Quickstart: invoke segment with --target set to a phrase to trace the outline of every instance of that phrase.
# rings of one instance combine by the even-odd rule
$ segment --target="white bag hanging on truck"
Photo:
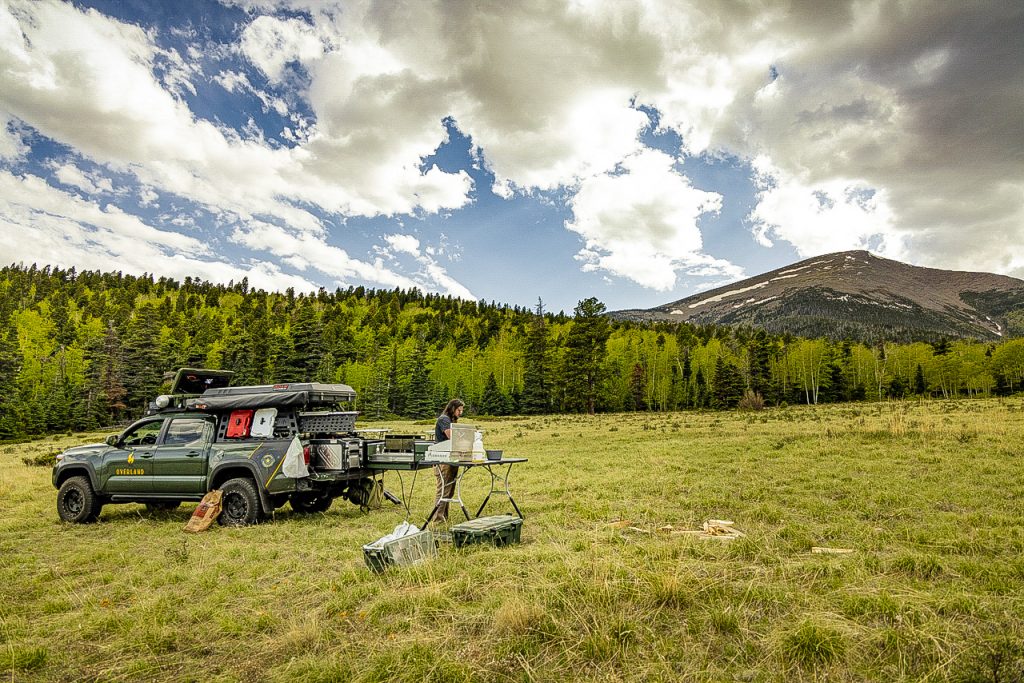
[[[273,436],[273,430],[276,419],[277,412],[277,408],[263,408],[255,411],[250,436],[260,438],[269,438]]]
[[[310,476],[304,461],[303,451],[303,447],[297,435],[290,444],[286,453],[282,470],[285,477],[294,478],[304,478]]]

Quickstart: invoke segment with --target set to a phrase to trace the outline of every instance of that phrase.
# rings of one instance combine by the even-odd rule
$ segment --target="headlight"
[[[62,452],[63,453],[58,453],[56,456],[56,461],[59,462],[63,460],[67,454]]]
[[[155,400],[155,404],[159,409],[163,409],[167,407],[170,403],[170,397],[166,395],[158,395]]]

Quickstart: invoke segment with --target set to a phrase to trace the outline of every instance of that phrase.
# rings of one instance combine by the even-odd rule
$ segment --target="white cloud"
[[[467,174],[418,169],[423,156],[432,153],[445,137],[440,107],[429,124],[419,120],[414,138],[399,126],[388,126],[394,133],[381,135],[388,108],[406,106],[416,98],[403,87],[391,94],[371,89],[364,94],[380,98],[368,108],[358,102],[344,103],[343,113],[370,115],[364,130],[341,126],[331,135],[328,119],[318,132],[311,132],[309,145],[293,149],[272,149],[260,140],[243,140],[238,134],[194,117],[185,103],[163,88],[154,76],[154,63],[163,56],[147,33],[136,27],[53,1],[12,4],[18,13],[0,12],[0,89],[11,112],[44,134],[73,147],[95,161],[135,173],[142,182],[201,203],[249,215],[266,214],[313,232],[323,231],[318,218],[295,204],[305,202],[332,213],[371,215],[437,211],[464,206],[472,183]],[[272,44],[294,59],[313,59],[317,53],[300,39],[297,46],[268,29],[252,39],[283,40]],[[383,139],[387,150],[368,142]],[[232,87],[241,87],[241,80],[226,81]],[[271,61],[261,65],[273,71]]]
[[[255,95],[266,109],[293,120],[280,134],[290,145],[272,144],[275,131],[243,133],[197,118],[183,95],[195,92],[197,54],[159,48],[153,32],[54,0],[9,0],[0,6],[0,110],[0,159],[21,158],[26,147],[10,120],[72,148],[77,156],[139,179],[144,203],[180,196],[253,231],[272,225],[269,253],[299,268],[331,267],[315,254],[337,217],[439,213],[467,206],[474,188],[470,175],[422,165],[445,141],[447,116],[471,138],[500,195],[562,188],[574,196],[569,227],[585,237],[582,264],[659,289],[671,287],[684,272],[737,273],[735,266],[706,255],[696,219],[719,205],[698,194],[665,160],[641,150],[638,134],[648,121],[640,106],[656,108],[662,129],[680,133],[684,153],[721,150],[757,163],[762,184],[751,219],[762,245],[782,239],[804,254],[868,244],[927,263],[1024,273],[1024,265],[1005,246],[1024,242],[1024,131],[1021,51],[1021,15],[1016,3],[844,2],[795,5],[780,3],[492,3],[465,7],[447,2],[239,0],[253,18],[229,53],[245,56],[271,84],[257,87],[237,68],[213,77],[229,92]],[[355,257],[320,249],[340,261],[339,273],[447,286],[436,262],[418,262],[416,274],[401,275]],[[78,162],[57,176],[86,191],[104,190],[97,175]],[[421,258],[445,254],[444,246],[427,245]],[[285,6],[302,12],[268,16]]]
[[[943,268],[969,268],[1024,275],[1004,245],[1024,243],[1024,173],[1020,161],[1024,153],[1024,90],[1014,85],[1024,79],[1022,52],[1007,52],[1005,46],[1022,42],[1020,7],[1003,3],[947,4],[914,0],[896,5],[873,3],[825,3],[797,12],[763,13],[760,29],[777,41],[771,63],[777,66],[779,78],[767,88],[765,76],[754,73],[736,84],[737,96],[723,114],[713,141],[750,156],[768,159],[780,188],[763,193],[753,217],[762,219],[775,237],[792,242],[803,255],[864,243],[876,234],[890,255]],[[875,205],[866,207],[840,200],[847,186],[875,189]],[[837,205],[820,216],[810,198],[816,190],[827,194]]]
[[[811,183],[785,173],[762,158],[755,162],[759,184],[758,203],[750,216],[756,241],[765,246],[772,246],[774,238],[784,240],[795,246],[802,257],[838,251],[868,248],[887,257],[898,259],[907,258],[904,236],[896,229],[893,215],[885,191],[870,187],[863,180],[837,178]]]
[[[718,212],[722,196],[693,188],[688,179],[673,168],[674,159],[664,153],[648,150],[625,159],[621,172],[592,177],[584,181],[571,203],[573,218],[565,226],[585,237],[586,246],[578,255],[586,270],[603,270],[632,280],[644,286],[664,291],[674,288],[678,271],[699,267],[720,274],[739,275],[739,269],[725,261],[715,260],[702,253],[703,241],[697,222],[702,214]]]
[[[377,251],[383,256],[397,262],[397,255],[404,254],[412,257],[419,266],[415,276],[419,283],[417,286],[421,289],[440,291],[461,299],[472,300],[476,298],[470,290],[451,276],[435,257],[447,255],[447,248],[444,235],[442,235],[442,245],[438,247],[430,245],[421,250],[420,240],[411,234],[390,234],[382,236],[387,247],[378,247]]]
[[[420,256],[420,242],[414,235],[392,234],[382,236],[383,238],[394,251],[405,253],[415,256]]]
[[[290,286],[303,291],[314,290],[315,286],[307,280],[283,273],[274,264],[257,264],[249,268],[214,259],[206,243],[191,237],[157,229],[110,206],[104,207],[57,190],[35,176],[18,176],[0,170],[0,248],[9,262],[44,263],[132,273],[155,272],[180,279],[189,276],[222,282],[247,276],[253,285],[267,289],[280,290]]]
[[[143,186],[139,188],[138,193],[139,201],[140,205],[144,207],[157,206],[156,202],[159,198],[159,196],[152,188]]]
[[[89,194],[109,193],[113,192],[112,182],[108,179],[97,174],[87,174],[73,164],[65,163],[56,167],[54,175],[63,184],[79,188]]]
[[[305,62],[318,59],[323,55],[325,47],[316,27],[299,18],[280,19],[269,16],[258,16],[246,26],[242,33],[240,48],[247,58],[263,72],[272,83],[282,81],[287,64],[294,62]]]
[[[17,124],[8,118],[0,109],[0,161],[9,160],[13,161],[22,157],[27,153],[29,148],[22,140]]]

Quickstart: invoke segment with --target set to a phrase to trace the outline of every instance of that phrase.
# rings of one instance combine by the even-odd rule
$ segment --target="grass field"
[[[1024,677],[1024,401],[1005,400],[794,407],[751,413],[691,413],[548,417],[487,422],[486,445],[531,460],[513,470],[512,487],[526,517],[521,545],[499,549],[442,547],[437,561],[375,576],[363,564],[361,547],[404,520],[404,509],[391,506],[365,513],[340,500],[326,513],[302,517],[285,506],[268,525],[187,535],[181,531],[195,505],[152,515],[139,505],[107,506],[97,524],[76,527],[58,522],[48,468],[23,463],[67,445],[99,440],[102,435],[74,435],[0,448],[0,671],[13,681],[589,681],[1021,681]],[[731,540],[708,539],[673,531],[700,529],[707,519],[730,519],[746,536]],[[433,500],[432,474],[421,472],[412,501],[413,522],[421,523]],[[475,470],[467,481],[466,498],[479,502],[483,474]],[[853,550],[845,554],[812,554],[813,547]],[[388,488],[398,490],[399,480],[389,473]]]

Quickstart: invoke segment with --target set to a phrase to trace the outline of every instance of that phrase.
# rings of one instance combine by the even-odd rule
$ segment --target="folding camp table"
[[[432,465],[439,464],[451,465],[457,468],[456,480],[452,497],[442,497],[438,499],[426,519],[423,528],[427,526],[440,506],[444,503],[457,503],[468,521],[472,519],[463,502],[461,493],[463,480],[467,472],[476,467],[485,467],[490,476],[490,488],[474,517],[479,517],[493,494],[506,496],[520,519],[524,517],[510,491],[509,482],[510,471],[515,464],[528,461],[528,458],[503,458],[499,460],[478,460],[464,461],[456,460],[438,463],[428,463]]]

